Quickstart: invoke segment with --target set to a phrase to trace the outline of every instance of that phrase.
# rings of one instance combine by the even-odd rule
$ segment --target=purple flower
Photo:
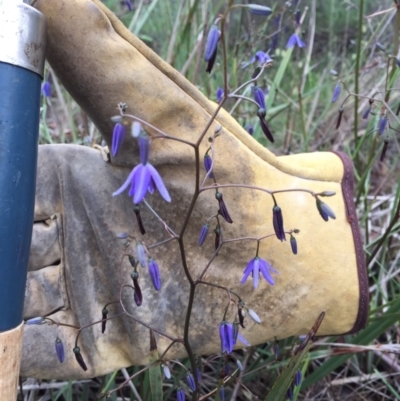
[[[220,87],[218,87],[216,93],[216,100],[219,104],[223,98],[224,94],[224,90]]]
[[[285,233],[283,225],[283,218],[281,208],[278,206],[276,204],[273,208],[273,225],[275,233],[277,238],[282,241],[286,241]]]
[[[198,382],[201,382],[202,376],[201,370],[197,367],[196,369],[196,373]]]
[[[297,254],[297,243],[296,239],[292,234],[290,238],[290,243],[292,251],[293,254]]]
[[[51,85],[49,81],[44,81],[41,88],[43,96],[46,96],[44,97],[49,98],[51,95]]]
[[[306,46],[306,45],[295,32],[294,34],[292,34],[288,41],[286,45],[286,48],[292,48],[295,46],[302,48]]]
[[[368,107],[364,113],[362,118],[365,119],[367,119],[368,118],[371,111],[371,107]]]
[[[209,31],[206,43],[205,50],[204,58],[207,63],[208,61],[206,72],[210,73],[214,65],[217,53],[218,44],[220,37],[220,32],[217,26],[213,25]]]
[[[150,146],[150,140],[147,134],[143,133],[145,134],[140,135],[138,139],[140,155],[141,164],[145,166],[148,162]]]
[[[132,3],[131,0],[125,0],[124,2],[129,11],[132,11],[133,9]]]
[[[263,90],[259,87],[258,86],[254,86],[253,91],[253,95],[254,99],[256,102],[260,107],[260,109],[266,110],[265,97]]]
[[[208,174],[209,179],[210,178],[214,178],[212,170],[210,173],[210,171],[212,167],[212,159],[207,152],[204,157],[204,166]]]
[[[55,349],[58,359],[61,362],[59,363],[63,363],[65,359],[64,347],[62,342],[60,338],[58,337],[57,336],[55,343]]]
[[[112,138],[112,156],[115,157],[119,151],[120,148],[124,139],[126,131],[125,127],[122,124],[118,123],[114,126]]]
[[[286,395],[288,400],[292,401],[293,399],[294,394],[293,393],[293,385],[291,384],[287,391]]]
[[[198,245],[201,246],[202,246],[207,236],[209,229],[209,223],[208,223],[204,225],[203,226],[200,233],[198,241]]]
[[[142,242],[138,241],[137,240],[136,247],[136,256],[142,268],[146,267],[146,253],[143,245]]]
[[[336,219],[336,217],[334,213],[330,207],[325,203],[323,202],[318,198],[316,198],[316,205],[319,212],[324,221],[328,221],[330,219],[328,218],[335,219]]]
[[[265,109],[259,109],[257,114],[259,118],[261,127],[263,132],[267,138],[271,143],[274,143],[274,138],[270,129],[265,119],[266,112]]]
[[[225,203],[223,199],[223,196],[221,192],[216,192],[216,194],[215,196],[218,201],[219,205],[219,208],[218,213],[229,223],[233,223],[233,220],[232,220],[228,211]]]
[[[187,382],[191,390],[194,391],[196,390],[195,381],[193,376],[192,373],[188,373],[186,378],[187,380]]]
[[[302,372],[299,370],[298,369],[294,377],[294,382],[295,386],[299,386],[301,384],[302,378]]]
[[[225,321],[224,321],[220,323],[219,330],[221,345],[221,352],[224,353],[230,354],[232,352],[234,344],[233,331],[233,329],[232,324]]]
[[[250,261],[247,265],[244,271],[244,275],[240,283],[243,284],[247,279],[251,272],[253,277],[253,285],[254,289],[258,289],[259,282],[260,272],[262,275],[269,284],[273,285],[275,284],[274,280],[271,275],[271,272],[278,274],[278,272],[265,260],[259,257],[256,257]]]
[[[148,269],[151,280],[155,289],[158,291],[161,289],[161,284],[159,268],[157,263],[152,258],[148,258]]]
[[[341,88],[341,86],[339,82],[335,85],[335,86],[332,98],[332,103],[335,103],[337,100],[340,94]]]
[[[385,130],[387,125],[387,120],[388,122],[386,115],[383,115],[380,120],[379,123],[378,128],[378,132],[380,136],[384,133]]]
[[[185,394],[182,388],[178,388],[177,391],[176,398],[177,396],[177,401],[185,401]]]
[[[247,132],[251,135],[255,134],[254,133],[254,126],[250,124],[246,127]]]
[[[247,62],[243,63],[242,68],[243,69],[256,62],[261,65],[262,65],[272,60],[268,53],[261,51],[257,51],[253,57]]]
[[[239,332],[237,335],[237,340],[238,340],[243,344],[246,346],[250,346],[251,345]],[[236,340],[235,343],[236,345]]]
[[[117,191],[113,193],[113,196],[117,196],[126,190],[130,184],[129,196],[133,197],[133,202],[136,204],[140,203],[145,197],[148,192],[153,193],[155,186],[161,195],[168,203],[172,200],[167,190],[161,177],[155,168],[148,162],[146,165],[140,164],[133,169],[125,182]]]

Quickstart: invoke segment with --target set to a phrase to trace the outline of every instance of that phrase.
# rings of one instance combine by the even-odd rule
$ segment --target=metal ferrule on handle
[[[2,373],[0,377],[0,399],[15,401],[19,370],[22,341],[22,322],[25,286],[33,223],[39,120],[40,92],[45,60],[45,19],[42,14],[21,0],[0,0],[0,186],[0,346],[0,364]]]

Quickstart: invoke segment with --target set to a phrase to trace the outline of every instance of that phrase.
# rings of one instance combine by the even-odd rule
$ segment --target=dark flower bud
[[[397,117],[400,113],[400,102],[396,111],[396,115]]]
[[[62,342],[60,338],[58,337],[57,336],[55,343],[55,349],[58,359],[61,362],[59,363],[63,363],[65,359],[64,347]]]
[[[42,94],[47,98],[49,98],[51,95],[51,85],[49,81],[48,80],[44,82],[43,82],[41,90],[42,90]]]
[[[222,193],[217,191],[215,196],[218,201],[219,205],[219,208],[218,213],[229,223],[233,223],[233,221],[230,216],[225,203],[223,199],[223,197]]]
[[[258,86],[254,86],[253,91],[253,95],[254,99],[261,109],[262,109],[266,110],[265,97],[263,90],[259,87]]]
[[[383,115],[380,120],[379,123],[378,128],[378,132],[380,136],[384,133],[385,130],[387,125],[387,120],[388,122],[386,115]]]
[[[371,107],[368,107],[364,113],[362,118],[365,119],[367,119],[368,118],[371,111]]]
[[[296,239],[292,234],[290,238],[290,243],[292,251],[292,253],[296,255],[297,253],[297,243]]]
[[[288,400],[292,401],[293,399],[294,394],[293,393],[293,385],[291,384],[287,391],[286,395]]]
[[[130,263],[133,268],[135,268],[136,264],[136,260],[135,259],[132,255],[128,255],[128,258]]]
[[[286,240],[285,233],[283,225],[283,218],[281,208],[278,206],[276,204],[273,208],[273,225],[276,236],[280,241],[284,241]]]
[[[212,159],[207,152],[204,157],[204,164],[205,170],[206,170],[208,174],[209,172],[208,177],[210,178],[214,178],[213,172],[211,171],[210,171],[212,167]]]
[[[224,386],[221,386],[219,389],[219,396],[221,400],[221,401],[225,401],[225,390]]]
[[[151,280],[155,289],[158,291],[161,289],[161,281],[160,276],[159,267],[155,260],[149,257],[148,262],[148,269]]]
[[[335,86],[332,98],[332,103],[335,103],[338,99],[340,94],[341,88],[340,82],[338,82]]]
[[[390,141],[386,140],[384,142],[384,146],[383,146],[380,158],[380,161],[383,162],[386,155],[387,150],[389,142]]]
[[[73,350],[76,359],[81,368],[85,371],[87,371],[87,367],[81,354],[80,349],[78,346],[73,349]]]
[[[119,151],[125,136],[126,131],[125,126],[119,123],[117,123],[114,127],[112,137],[112,147],[111,152],[113,157],[115,157]]]
[[[186,378],[187,380],[187,382],[189,386],[192,391],[195,391],[196,389],[195,381],[193,375],[190,373],[188,373]]]
[[[294,385],[296,386],[300,386],[302,379],[302,372],[299,370],[298,369],[294,377]]]
[[[239,307],[238,309],[238,313],[239,323],[242,328],[245,328],[244,323],[244,318],[243,309]]]
[[[219,247],[220,243],[221,232],[220,234],[220,228],[216,227],[218,228],[214,229],[215,237],[215,249],[216,251]]]
[[[105,307],[102,311],[102,333],[104,333],[106,328],[106,320],[108,315],[108,311]]]
[[[336,125],[336,129],[338,129],[340,126],[342,119],[343,111],[344,111],[342,107],[340,109],[339,108],[338,117]]]
[[[142,165],[146,165],[148,161],[150,148],[150,140],[147,134],[146,133],[142,133],[138,138],[139,147],[140,155],[140,160],[142,164]]]
[[[143,225],[142,219],[140,213],[140,208],[138,204],[135,204],[134,208],[134,212],[136,216],[137,221],[139,230],[142,235],[143,235],[146,233]]]
[[[177,401],[185,401],[185,394],[182,388],[178,388],[177,391],[176,398],[177,396]]]
[[[248,11],[252,14],[256,15],[267,16],[271,14],[272,14],[272,9],[268,7],[256,4],[248,4],[247,7]]]
[[[325,203],[323,202],[318,198],[316,198],[316,205],[319,212],[324,221],[328,221],[330,219],[328,218],[335,219],[336,219],[336,217],[334,213],[330,207]]]
[[[136,304],[138,307],[142,305],[143,298],[140,286],[138,282],[139,275],[137,272],[133,272],[131,275],[132,281],[133,279],[134,293],[134,300]]]
[[[267,138],[271,143],[274,143],[274,138],[271,131],[270,130],[268,125],[264,118],[260,117],[259,118],[261,127],[263,132]]]
[[[209,229],[209,223],[208,223],[204,225],[203,226],[200,233],[198,241],[198,245],[201,246],[202,246],[207,236]]]

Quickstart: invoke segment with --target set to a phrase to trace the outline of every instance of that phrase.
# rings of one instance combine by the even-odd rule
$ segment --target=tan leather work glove
[[[201,159],[209,145],[208,140],[220,123],[223,128],[215,142],[215,158],[213,170],[219,184],[243,184],[275,190],[304,188],[315,192],[336,191],[335,197],[323,198],[335,213],[336,219],[325,223],[317,210],[314,197],[305,192],[287,192],[274,195],[282,211],[286,230],[297,228],[298,255],[292,254],[288,234],[286,242],[273,237],[261,241],[259,256],[268,261],[279,274],[272,272],[273,286],[262,278],[257,289],[253,289],[251,276],[241,285],[245,267],[256,255],[257,241],[225,242],[203,280],[227,287],[241,296],[247,307],[255,310],[261,319],[261,324],[256,324],[247,317],[242,334],[253,345],[273,339],[305,334],[322,311],[327,312],[318,335],[346,333],[358,330],[365,324],[368,305],[367,280],[362,248],[352,197],[352,166],[347,156],[330,153],[318,153],[276,157],[247,134],[223,109],[210,128],[200,148]],[[127,258],[122,259],[124,245],[116,236],[123,231],[144,241],[160,268],[161,290],[155,291],[146,269],[138,268],[144,303],[137,308],[131,288],[122,290],[124,305],[133,317],[170,336],[182,338],[189,291],[177,240],[154,248],[150,246],[170,238],[162,223],[145,207],[141,205],[141,216],[147,233],[142,237],[137,226],[132,201],[127,192],[112,198],[112,193],[121,187],[134,166],[139,163],[137,140],[127,135],[120,153],[109,163],[105,162],[100,151],[81,146],[61,145],[40,147],[34,229],[25,311],[26,318],[47,315],[55,321],[81,327],[100,319],[105,303],[119,299],[121,284],[130,284],[132,268]],[[67,89],[92,119],[110,146],[116,105],[125,101],[130,112],[175,137],[195,142],[217,106],[135,37],[97,0],[39,0],[36,5],[48,19],[48,60]],[[75,360],[73,352],[77,332],[74,328],[52,325],[26,325],[21,375],[43,378],[71,378],[92,377],[134,364],[148,363],[149,329],[125,316],[108,321],[105,333],[101,334],[101,323],[82,330],[78,343],[87,368],[85,373]],[[179,234],[194,191],[195,164],[193,148],[182,143],[165,139],[152,140],[150,161],[161,174],[172,200],[167,203],[157,192],[145,198],[169,227]],[[234,224],[229,224],[220,216],[224,240],[242,237],[259,237],[274,233],[272,218],[273,200],[269,194],[252,189],[230,187],[220,189]],[[201,355],[220,351],[219,327],[228,299],[225,290],[198,284],[190,326],[190,342],[194,352]],[[187,266],[195,280],[214,254],[214,240],[212,231],[201,248],[197,244],[199,233],[206,220],[218,211],[214,189],[200,194],[184,237]],[[66,361],[59,363],[53,347],[57,336],[63,341]],[[166,355],[167,360],[187,355],[182,345],[176,345]],[[158,348],[162,352],[171,341],[157,334]],[[121,307],[116,304],[108,306],[109,318],[121,312]],[[232,322],[238,311],[232,303],[226,318]],[[214,182],[207,178],[206,186]]]

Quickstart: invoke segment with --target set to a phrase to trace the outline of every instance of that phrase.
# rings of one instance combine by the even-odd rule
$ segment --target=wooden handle
[[[22,322],[19,326],[9,331],[0,333],[0,365],[1,369],[0,380],[0,400],[15,401],[17,397],[18,384],[22,347],[23,324]]]

